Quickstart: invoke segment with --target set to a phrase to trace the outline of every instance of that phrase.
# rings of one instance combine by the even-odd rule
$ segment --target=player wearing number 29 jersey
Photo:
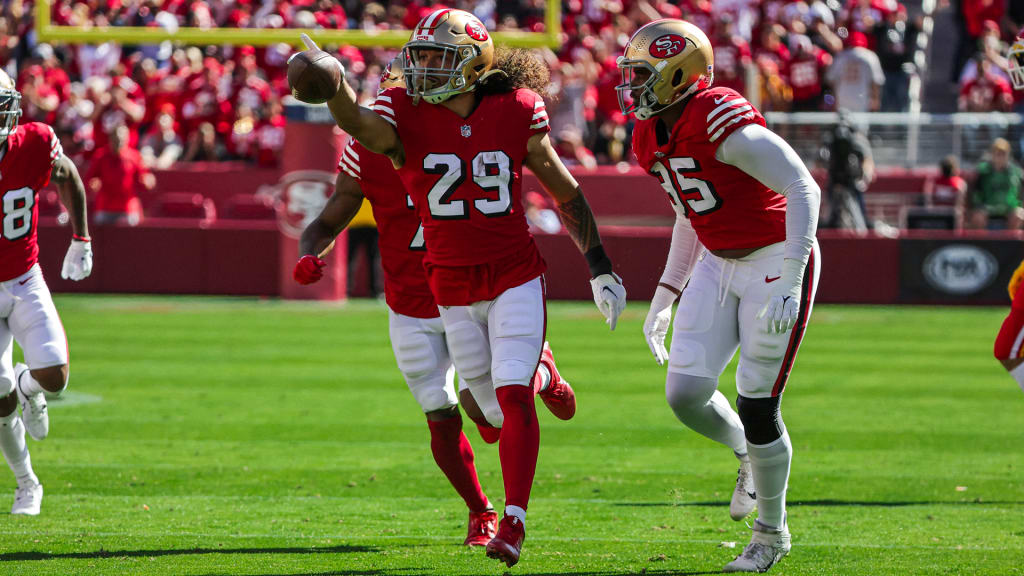
[[[523,162],[530,136],[550,132],[544,101],[528,88],[484,98],[468,118],[460,118],[446,107],[430,105],[415,106],[404,88],[394,88],[379,95],[373,108],[385,119],[394,122],[405,151],[405,162],[398,174],[411,194],[423,224],[424,239],[429,247],[424,260],[429,280],[440,306],[467,305],[477,301],[492,300],[507,289],[520,285],[543,274],[546,266],[528,229],[521,198]]]
[[[0,267],[0,385],[0,450],[19,482],[11,513],[34,515],[40,512],[42,487],[33,471],[24,436],[26,431],[37,441],[47,437],[49,424],[45,395],[58,396],[67,385],[69,359],[66,337],[38,263],[36,199],[40,190],[53,180],[56,184],[61,200],[70,213],[73,238],[64,261],[62,277],[78,281],[88,276],[92,267],[92,255],[86,220],[85,191],[75,165],[63,154],[59,141],[50,127],[38,122],[18,126],[21,95],[5,72],[0,72]],[[14,339],[24,351],[25,363],[10,364]],[[20,400],[22,410],[20,416],[16,408]]]
[[[424,261],[430,288],[439,305],[449,349],[460,376],[470,381],[491,380],[504,418],[499,448],[505,492],[505,514],[485,552],[511,566],[518,562],[525,535],[526,510],[535,472],[540,439],[531,383],[544,347],[546,321],[543,277],[545,265],[529,233],[520,199],[522,169],[528,166],[559,206],[566,228],[588,260],[595,302],[612,328],[625,305],[625,292],[603,249],[592,214],[574,179],[558,158],[548,137],[547,113],[538,92],[546,89],[548,73],[542,62],[528,52],[511,53],[497,65],[493,41],[481,22],[472,13],[441,8],[419,21],[403,51],[406,90],[385,90],[370,110],[356,106],[354,90],[345,81],[327,103],[339,126],[370,150],[388,156],[398,169],[423,224],[427,252]],[[323,54],[315,53],[306,58],[323,62]]]
[[[641,166],[660,181],[677,213],[669,255],[644,325],[646,340],[659,365],[667,362],[666,397],[677,418],[694,430],[731,448],[741,462],[729,512],[734,521],[744,519],[757,504],[758,514],[750,544],[724,568],[726,572],[765,572],[790,551],[790,540],[784,507],[792,449],[780,412],[781,398],[809,318],[819,271],[815,233],[820,191],[798,156],[787,143],[766,128],[763,117],[742,95],[728,88],[713,88],[713,50],[703,31],[683,20],[665,19],[650,23],[634,33],[618,63],[624,81],[617,88],[623,114],[634,113],[639,121],[633,133],[633,149]],[[718,388],[718,379],[739,347],[740,355],[736,378],[737,391],[736,412]],[[681,298],[669,352],[664,345],[675,299]]]

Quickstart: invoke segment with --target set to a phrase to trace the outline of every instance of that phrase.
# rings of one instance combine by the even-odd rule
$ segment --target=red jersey
[[[108,212],[125,213],[130,212],[132,203],[137,196],[137,186],[142,185],[143,177],[150,172],[145,166],[139,152],[126,145],[119,150],[114,150],[108,147],[98,150],[92,160],[84,179],[85,183],[95,178],[100,179],[100,189],[95,199],[94,207],[97,212]]]
[[[797,56],[789,63],[788,72],[788,83],[792,88],[794,100],[806,100],[820,96],[823,90],[822,84],[824,77],[824,72],[831,62],[830,56],[823,50],[815,48],[813,53]]]
[[[350,140],[339,160],[338,168],[359,182],[364,197],[370,202],[379,233],[378,243],[385,276],[385,298],[389,307],[396,313],[417,318],[433,318],[439,315],[437,305],[428,285],[423,265],[425,251],[422,226],[403,184],[388,157],[371,152],[354,140]]]
[[[439,305],[452,306],[493,299],[506,290],[543,275],[546,266],[529,231],[521,198],[523,164],[529,138],[550,131],[544,101],[527,88],[483,97],[471,115],[464,119],[443,106],[421,102],[415,106],[404,88],[392,88],[379,95],[373,109],[396,127],[406,156],[399,174],[414,203],[423,226],[427,250],[424,260],[428,281]]]
[[[715,156],[717,148],[736,129],[749,124],[765,125],[764,117],[742,96],[730,88],[713,87],[698,92],[685,103],[682,116],[669,131],[658,117],[637,122],[633,135],[633,150],[641,166],[660,180],[676,211],[688,217],[701,243],[710,250],[745,249],[762,247],[786,240],[785,222],[786,199],[738,168],[718,161]]]
[[[953,176],[949,177],[941,177],[935,181],[932,196],[932,203],[936,206],[957,206],[961,196],[967,189],[967,185],[965,180],[959,176]]]
[[[27,272],[38,260],[37,232],[36,228],[38,212],[36,200],[38,192],[48,184],[53,166],[62,153],[61,145],[50,126],[40,123],[28,123],[19,126],[9,135],[0,160],[0,192],[2,196],[2,232],[0,236],[0,281],[10,280]]]

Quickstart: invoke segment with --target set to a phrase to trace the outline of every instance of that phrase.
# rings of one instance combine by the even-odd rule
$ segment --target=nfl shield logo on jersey
[[[462,126],[461,127],[461,135],[464,137],[468,138],[470,137],[472,133],[471,128],[469,125],[464,125]]]

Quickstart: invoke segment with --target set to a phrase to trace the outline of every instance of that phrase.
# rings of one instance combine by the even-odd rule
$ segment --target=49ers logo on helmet
[[[663,59],[674,56],[682,52],[685,47],[686,42],[685,38],[677,34],[665,34],[656,39],[651,45],[649,51],[652,57]]]
[[[486,41],[488,39],[488,35],[482,23],[472,18],[466,25],[465,28],[466,34],[475,40],[482,42]]]

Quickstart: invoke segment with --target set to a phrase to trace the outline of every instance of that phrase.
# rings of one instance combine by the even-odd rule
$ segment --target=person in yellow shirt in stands
[[[1024,295],[1024,262],[1022,262],[1015,271],[1008,286],[1008,290],[1011,300],[1011,311],[1003,322],[995,342],[994,355],[1024,390],[1024,344]]]
[[[378,247],[378,232],[370,204],[365,198],[359,210],[347,227],[348,235],[347,245],[348,265],[348,273],[347,290],[350,295],[354,292],[357,271],[356,266],[361,252],[365,252],[365,260],[368,272],[369,284],[369,293],[371,297],[382,298],[380,253]]]

